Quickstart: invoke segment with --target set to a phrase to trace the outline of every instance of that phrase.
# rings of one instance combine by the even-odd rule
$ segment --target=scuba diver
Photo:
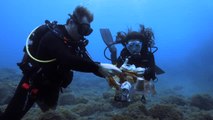
[[[118,32],[115,41],[113,41],[112,36],[109,30],[110,29],[100,29],[101,34],[104,41],[107,46],[104,52],[105,57],[110,60],[121,70],[123,74],[119,76],[109,77],[108,80],[110,86],[115,88],[116,89],[114,99],[116,101],[128,102],[131,101],[131,96],[134,94],[142,94],[141,101],[146,104],[146,95],[152,94],[152,95],[156,94],[154,83],[154,80],[156,80],[156,74],[161,74],[165,72],[157,66],[155,65],[154,54],[158,49],[154,44],[154,35],[151,29],[149,28],[145,28],[144,25],[140,25],[140,29],[141,30],[137,31],[128,30],[128,33],[122,32]],[[122,44],[124,48],[122,50],[118,58],[116,53],[117,51],[115,45],[117,44]],[[106,57],[106,51],[108,47],[111,53],[111,58]]]
[[[32,31],[27,40],[24,49],[25,54],[22,60],[18,65],[22,71],[23,76],[18,86],[12,99],[9,103],[3,114],[0,116],[0,120],[19,120],[27,113],[34,103],[37,103],[40,108],[43,112],[47,111],[51,109],[56,109],[57,104],[60,91],[65,88],[71,83],[73,75],[73,70],[83,72],[90,72],[95,74],[101,77],[106,77],[115,74],[120,71],[113,67],[108,64],[103,64],[95,62],[91,59],[86,49],[88,41],[85,37],[91,34],[93,30],[90,25],[93,20],[93,16],[88,9],[82,6],[77,6],[64,25],[57,24],[56,20],[53,22],[45,21],[45,24],[38,27]]]

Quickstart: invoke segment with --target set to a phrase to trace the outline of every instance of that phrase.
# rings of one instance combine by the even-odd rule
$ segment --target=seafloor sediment
[[[43,113],[41,111],[37,105],[34,105],[28,113],[24,116],[23,120],[213,120],[213,96],[209,94],[203,93],[194,93],[189,96],[182,95],[179,91],[185,88],[179,86],[173,89],[163,88],[158,88],[158,83],[155,84],[157,89],[157,95],[149,97],[146,104],[140,102],[140,95],[135,95],[130,103],[116,102],[113,99],[114,92],[108,85],[105,79],[100,78],[95,76],[91,74],[80,73],[76,73],[72,83],[67,87],[69,88],[64,89],[60,96],[57,109],[54,111],[50,111]],[[22,75],[18,72],[14,70],[10,69],[0,69],[0,114],[3,112],[9,101],[14,93],[16,87]]]

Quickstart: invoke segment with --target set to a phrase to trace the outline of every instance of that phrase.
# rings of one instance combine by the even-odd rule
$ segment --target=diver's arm
[[[123,64],[128,56],[127,54],[127,50],[125,48],[123,49],[122,50],[119,57],[118,58],[116,64],[116,65],[119,69]]]
[[[116,65],[119,69],[121,67],[124,61],[123,60],[122,56],[119,56],[116,63]]]
[[[56,57],[57,63],[58,61],[61,65],[66,66],[73,70],[84,72],[97,72],[99,68],[99,66],[93,62],[83,59],[80,57],[72,54],[69,49],[67,45],[63,42],[64,41],[58,38],[53,35],[49,35],[48,37],[44,38],[45,40],[44,39],[45,48],[49,53],[52,56]]]
[[[83,55],[85,60],[90,61],[96,64],[101,64],[98,62],[94,62],[90,56],[86,48],[84,48],[86,47],[82,48],[84,52],[83,54],[85,55]],[[105,77],[98,71],[93,72],[94,74],[100,77]]]
[[[86,48],[84,47],[81,48],[82,52],[83,51],[82,55],[83,53],[83,57],[85,60],[93,62],[93,61]]]

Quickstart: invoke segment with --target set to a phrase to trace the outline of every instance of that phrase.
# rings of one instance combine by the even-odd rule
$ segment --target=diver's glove
[[[133,72],[136,68],[136,67],[133,63],[132,65],[128,64],[129,59],[127,58],[126,58],[124,63],[123,64],[120,68],[120,70],[125,71],[132,71]]]
[[[138,74],[137,75],[141,76],[144,75],[145,71],[146,73],[146,68],[138,67],[137,67],[134,72]]]
[[[117,75],[121,74],[122,72],[120,69],[115,66],[111,64],[104,63],[100,63],[99,66],[99,71],[105,78]]]

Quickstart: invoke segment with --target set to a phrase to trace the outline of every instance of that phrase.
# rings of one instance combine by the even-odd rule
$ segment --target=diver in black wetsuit
[[[120,68],[123,64],[125,61],[127,57],[128,59],[128,64],[132,65],[133,64],[137,67],[147,68],[144,74],[144,78],[147,80],[152,80],[156,79],[155,68],[155,62],[153,52],[149,50],[151,42],[153,38],[153,34],[152,31],[148,31],[148,29],[145,29],[144,26],[141,26],[141,32],[129,32],[126,36],[124,42],[123,40],[123,45],[125,45],[125,46],[122,50],[117,60],[116,65],[116,66]],[[119,36],[118,34],[117,39]]]
[[[140,26],[140,30],[139,32],[128,30],[130,31],[126,34],[125,32],[125,35],[118,32],[117,39],[117,41],[121,41],[124,47],[121,52],[116,62],[117,67],[120,68],[125,62],[127,58],[128,60],[129,61],[125,64],[131,65],[135,65],[136,68],[141,67],[141,68],[145,68],[145,70],[143,74],[143,78],[147,81],[154,80],[156,79],[155,64],[154,56],[152,51],[150,51],[152,47],[154,41],[153,40],[154,36],[152,31],[148,28],[146,28],[142,25]],[[116,101],[128,101],[129,98],[125,96],[123,99],[120,94],[116,94],[114,98],[115,98]],[[142,95],[141,101],[145,103],[146,101],[145,97],[146,96]],[[124,95],[128,95],[128,96],[130,95],[126,94]],[[125,86],[121,86],[124,87],[125,89]]]
[[[114,99],[115,101],[124,102],[130,102],[131,100],[131,96],[134,94],[142,94],[141,101],[146,104],[146,100],[145,95],[153,95],[156,93],[155,88],[153,81],[157,80],[156,75],[162,74],[165,73],[161,68],[156,65],[155,64],[154,53],[159,49],[153,44],[155,44],[154,39],[154,34],[151,28],[147,28],[146,29],[144,25],[140,25],[140,30],[138,31],[132,31],[130,28],[127,33],[125,32],[118,32],[115,41],[114,41],[111,33],[109,29],[107,28],[101,28],[100,31],[102,38],[104,42],[107,46],[104,51],[104,55],[106,59],[111,60],[112,64],[115,64],[122,72],[123,73],[118,76],[114,77],[108,77],[108,80],[110,87],[114,87],[116,89]],[[122,50],[118,58],[117,57],[117,53],[116,44],[122,44],[124,48]],[[106,51],[108,48],[111,54],[110,58],[106,56]]]
[[[73,74],[72,70],[84,72],[90,72],[94,73],[99,76],[104,77],[113,74],[109,69],[105,67],[100,64],[96,63],[90,58],[86,49],[86,46],[88,42],[84,37],[89,35],[92,31],[90,24],[93,20],[93,16],[86,8],[82,6],[78,6],[70,17],[65,25],[61,25],[47,26],[52,28],[44,34],[40,39],[36,51],[30,51],[34,48],[30,48],[29,49],[30,45],[26,45],[24,50],[25,54],[22,62],[18,64],[23,72],[23,77],[20,82],[16,90],[15,94],[2,115],[0,116],[0,120],[20,120],[26,113],[31,107],[36,102],[41,109],[44,112],[50,109],[56,109],[58,99],[60,90],[68,86],[72,80],[72,76]],[[29,38],[29,39],[33,38],[33,35],[37,36],[33,32]]]
[[[123,74],[123,75],[112,78],[110,78],[109,83],[112,86],[116,88],[116,93],[114,97],[115,100],[118,101],[127,102],[131,101],[131,96],[133,93],[137,93],[142,94],[141,102],[146,102],[145,96],[144,95],[149,93],[154,94],[155,94],[155,90],[154,86],[153,81],[156,80],[156,74],[163,74],[164,72],[162,69],[155,65],[154,54],[158,49],[154,44],[154,35],[151,29],[149,28],[145,28],[145,26],[144,25],[140,25],[140,30],[138,31],[133,31],[129,29],[128,33],[124,32],[118,32],[115,41],[113,41],[113,39],[109,29],[104,28],[99,30],[104,41],[107,46],[104,51],[104,55],[106,59],[111,60],[113,64],[117,64],[115,65],[122,70]],[[115,45],[117,44],[122,44],[124,48],[122,50],[118,58],[116,53],[117,51]],[[111,54],[111,58],[108,58],[105,53],[107,49],[108,47]]]

